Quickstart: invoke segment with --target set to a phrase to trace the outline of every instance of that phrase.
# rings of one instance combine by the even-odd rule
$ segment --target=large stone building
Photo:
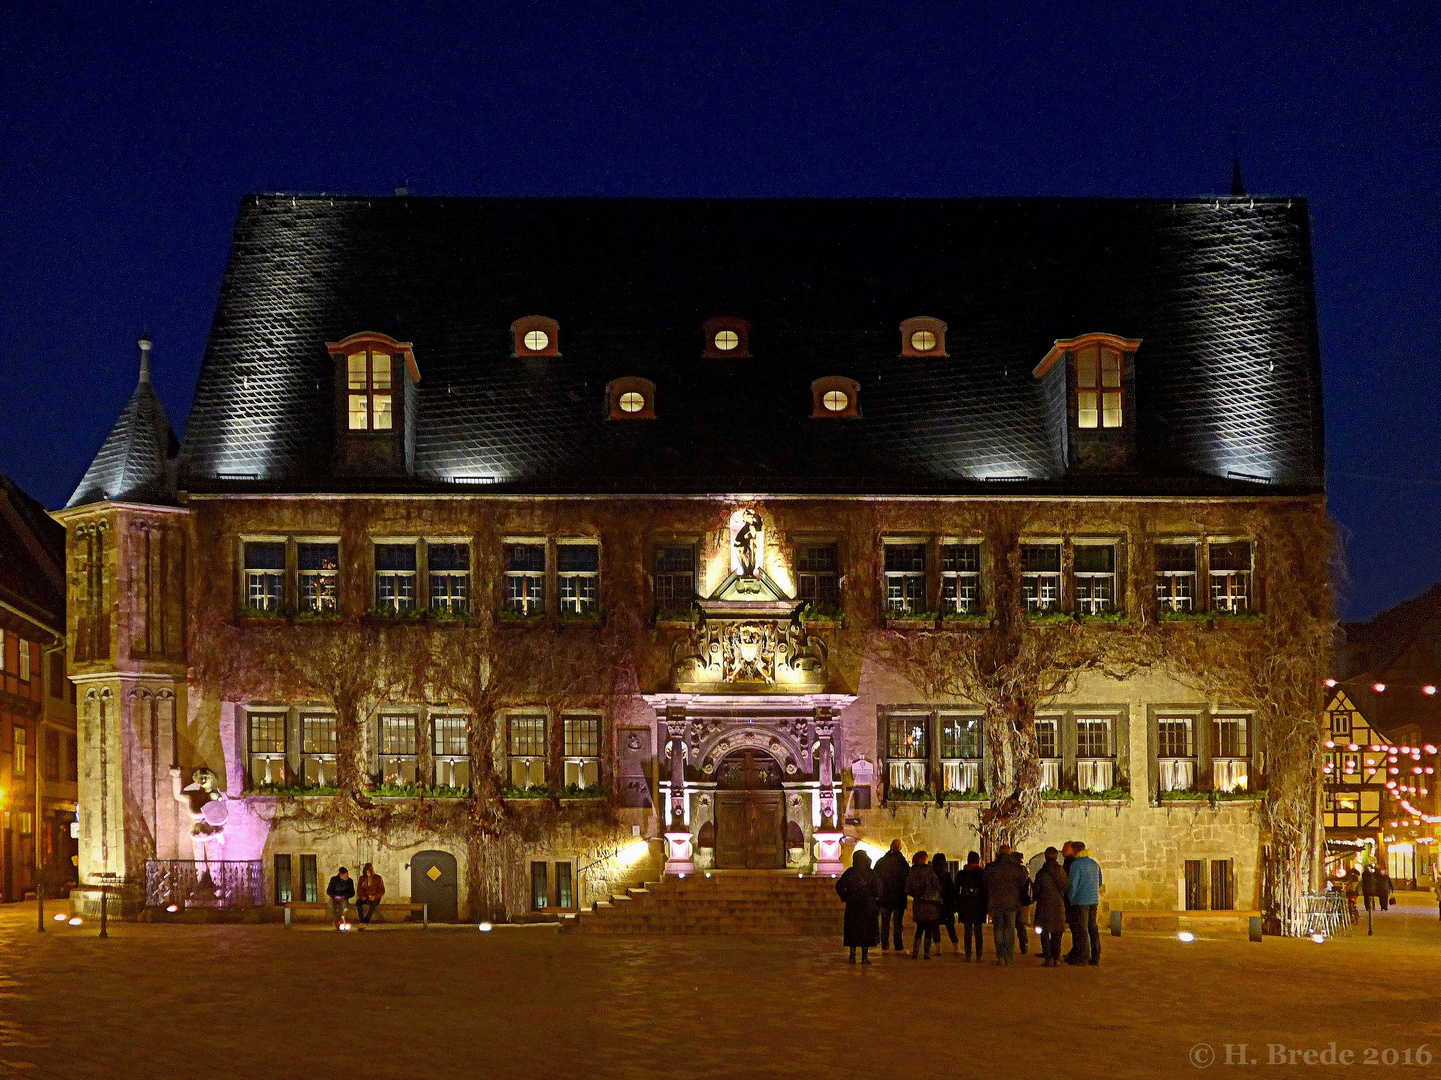
[[[48,895],[55,896],[77,876],[75,839],[78,753],[74,688],[67,679],[65,652],[65,535],[40,505],[7,477],[0,476],[0,900],[17,901],[43,884]]]
[[[856,844],[973,849],[993,763],[979,703],[935,690],[899,655],[922,635],[986,635],[1012,599],[1037,633],[1163,626],[1180,635],[1266,615],[1274,575],[1266,538],[1275,520],[1323,518],[1321,399],[1306,205],[1296,200],[1006,201],[536,200],[256,196],[244,199],[184,443],[178,450],[146,376],[61,519],[69,530],[70,630],[84,736],[81,867],[86,881],[194,904],[314,899],[336,865],[373,861],[398,896],[475,916],[479,896],[499,896],[511,917],[582,907],[631,880],[737,866],[835,873]],[[1255,908],[1265,754],[1249,713],[1155,663],[1121,673],[1100,662],[1041,700],[1035,728],[1045,809],[1027,849],[1082,835],[1104,863],[1111,906]],[[1321,563],[1298,570],[1324,591]]]

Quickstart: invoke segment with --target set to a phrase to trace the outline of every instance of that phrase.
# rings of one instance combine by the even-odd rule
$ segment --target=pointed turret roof
[[[143,337],[139,342],[141,357],[139,381],[111,431],[66,505],[71,507],[105,500],[170,504],[174,499],[174,477],[179,445],[151,383],[150,372],[151,341]]]

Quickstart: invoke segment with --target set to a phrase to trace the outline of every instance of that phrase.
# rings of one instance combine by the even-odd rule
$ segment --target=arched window
[[[945,340],[947,325],[944,321],[930,317],[919,316],[904,320],[900,325],[901,335],[901,355],[920,357],[947,357]]]
[[[640,377],[632,376],[614,380],[606,386],[607,415],[611,420],[655,419],[655,383]]]
[[[722,316],[708,320],[703,324],[704,356],[711,358],[731,359],[750,358],[750,324],[740,317]]]
[[[559,325],[556,320],[543,316],[527,316],[516,320],[511,325],[513,344],[513,355],[519,357],[560,356],[559,345]]]
[[[831,376],[815,380],[811,385],[813,401],[812,418],[859,418],[859,383],[852,379],[840,376]]]

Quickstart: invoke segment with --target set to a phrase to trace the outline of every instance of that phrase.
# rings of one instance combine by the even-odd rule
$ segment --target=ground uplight
[[[481,922],[477,928],[482,932],[489,932],[494,928],[490,922]]]
[[[1186,943],[1190,943],[1195,940],[1195,936],[1192,932],[1182,931],[1177,934],[1179,941]]]
[[[177,904],[171,904],[167,906],[166,911],[170,913],[176,913],[180,910]]]
[[[1325,943],[1326,939],[1324,934],[1318,932],[1310,935],[1311,940],[1316,943],[1319,944]]]
[[[84,920],[80,917],[76,916],[68,919],[68,924],[72,926],[78,926],[82,924]]]

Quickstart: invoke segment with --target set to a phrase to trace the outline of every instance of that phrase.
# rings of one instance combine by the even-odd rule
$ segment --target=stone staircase
[[[568,928],[578,933],[663,934],[715,935],[732,934],[841,936],[844,908],[834,890],[836,880],[830,877],[798,876],[796,872],[730,870],[693,873],[683,879],[670,875],[657,882],[627,889],[625,893],[600,902],[571,921]]]

